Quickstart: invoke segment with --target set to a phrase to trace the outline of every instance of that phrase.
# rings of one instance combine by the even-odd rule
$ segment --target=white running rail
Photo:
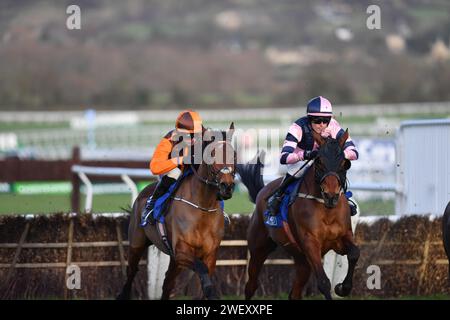
[[[93,193],[93,189],[92,184],[87,175],[106,176],[120,176],[122,180],[130,188],[131,194],[131,207],[138,195],[138,190],[136,185],[130,177],[153,178],[159,177],[150,173],[149,169],[136,169],[116,167],[93,167],[77,165],[73,165],[71,169],[73,173],[77,173],[81,180],[86,186],[86,193],[85,212],[92,212]]]

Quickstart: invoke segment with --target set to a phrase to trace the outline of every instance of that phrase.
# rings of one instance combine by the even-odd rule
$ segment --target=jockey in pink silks
[[[287,166],[287,173],[278,189],[268,200],[268,210],[271,215],[276,215],[284,194],[286,187],[297,178],[300,178],[312,164],[312,161],[299,172],[304,160],[312,160],[317,156],[318,145],[314,140],[312,132],[320,133],[324,137],[330,136],[335,139],[339,139],[345,132],[337,121],[333,117],[332,106],[329,100],[321,96],[319,96],[310,100],[307,105],[307,116],[299,118],[290,127],[286,136],[281,152],[280,163]],[[344,155],[347,160],[357,160],[359,155],[353,142],[349,136],[344,146]],[[352,216],[356,213],[356,207],[352,201],[349,201]]]

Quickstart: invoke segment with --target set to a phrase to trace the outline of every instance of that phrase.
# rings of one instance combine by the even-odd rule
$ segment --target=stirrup
[[[147,226],[147,224],[149,224],[154,225],[156,221],[155,220],[153,217],[153,211],[154,209],[149,210],[151,211],[146,211],[146,214],[141,217],[141,221],[140,226],[143,227]]]
[[[276,216],[278,213],[280,205],[281,204],[283,195],[279,195],[275,194],[273,196],[268,199],[268,206],[267,204],[268,211],[271,216]]]

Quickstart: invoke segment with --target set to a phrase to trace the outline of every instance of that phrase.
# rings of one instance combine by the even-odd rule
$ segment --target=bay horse
[[[165,218],[167,237],[173,250],[169,250],[162,240],[158,228],[159,223],[149,224],[144,228],[140,226],[142,210],[146,203],[147,198],[153,193],[156,183],[148,186],[140,192],[132,207],[128,232],[129,242],[129,251],[126,283],[116,299],[129,299],[133,280],[138,270],[138,263],[147,247],[153,245],[170,256],[170,261],[163,285],[161,300],[170,299],[170,294],[175,285],[176,276],[184,269],[192,269],[200,278],[203,292],[205,299],[217,299],[218,295],[212,282],[211,277],[215,269],[217,252],[224,234],[224,215],[219,200],[226,200],[233,197],[236,155],[231,140],[234,129],[233,122],[228,131],[205,131],[200,142],[203,150],[210,149],[209,161],[205,161],[204,152],[202,154],[201,163],[189,165],[194,173],[185,177],[173,196],[173,201],[169,204]],[[205,133],[210,133],[211,140],[205,139]]]
[[[448,273],[449,271],[448,279],[448,283],[450,287],[450,201],[447,205],[442,218],[442,229],[443,243],[446,254],[449,261],[449,268]]]
[[[353,273],[360,253],[359,248],[355,245],[351,225],[351,216],[348,202],[342,191],[346,182],[346,172],[350,167],[350,161],[344,158],[343,148],[348,136],[348,129],[344,134],[337,140],[330,137],[325,138],[314,132],[314,140],[319,144],[318,155],[311,166],[304,175],[298,195],[288,211],[288,221],[283,223],[283,228],[269,227],[264,223],[264,213],[267,207],[267,199],[280,184],[281,178],[274,180],[265,186],[255,166],[261,166],[260,161],[256,164],[238,165],[237,169],[243,183],[254,193],[249,195],[255,202],[256,206],[249,223],[247,234],[248,247],[250,254],[248,270],[248,280],[245,287],[245,299],[251,299],[257,288],[257,279],[264,262],[272,251],[278,246],[282,246],[294,260],[296,272],[295,279],[288,299],[302,299],[303,289],[310,276],[311,272],[315,275],[319,291],[324,295],[326,299],[331,299],[331,284],[324,270],[321,259],[332,248],[336,253],[347,256],[349,264],[348,272],[343,282],[335,286],[335,293],[340,296],[347,296],[351,293]]]

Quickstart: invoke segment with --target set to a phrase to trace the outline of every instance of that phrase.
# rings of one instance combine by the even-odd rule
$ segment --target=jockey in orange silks
[[[180,142],[181,136],[183,142],[188,145],[193,143],[196,134],[201,134],[203,130],[202,120],[197,112],[190,110],[185,110],[180,113],[176,120],[175,129],[170,131],[161,139],[154,152],[150,165],[150,169],[153,174],[162,176],[154,191],[152,196],[149,198],[142,214],[141,226],[145,227],[149,222],[154,225],[155,221],[152,215],[156,200],[167,192],[172,184],[181,176],[183,168],[183,160],[187,153],[184,147],[174,154],[174,150]]]

